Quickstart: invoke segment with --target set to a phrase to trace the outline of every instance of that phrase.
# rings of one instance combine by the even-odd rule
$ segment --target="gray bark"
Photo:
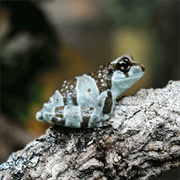
[[[88,129],[73,129],[61,127],[55,125],[49,128],[45,134],[26,145],[24,149],[14,153],[10,156],[6,162],[0,165],[0,179],[46,179],[50,180],[55,179],[93,179],[150,179],[158,176],[162,173],[180,165],[180,81],[170,81],[166,87],[161,89],[141,89],[136,95],[122,98],[119,103],[116,109],[114,118],[111,119],[112,126],[102,128]]]

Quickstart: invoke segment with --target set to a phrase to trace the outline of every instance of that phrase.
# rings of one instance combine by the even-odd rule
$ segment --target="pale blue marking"
[[[76,88],[77,94],[77,101],[79,106],[86,107],[94,107],[96,103],[97,98],[99,94],[99,91],[94,79],[89,76],[88,77],[85,73],[83,76],[76,77],[77,79],[77,84]]]

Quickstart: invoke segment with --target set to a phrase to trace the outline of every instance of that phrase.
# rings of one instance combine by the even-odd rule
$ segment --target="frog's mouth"
[[[131,75],[133,74],[129,75],[130,74],[126,73],[122,75],[120,76],[122,77],[118,77],[114,78],[115,81],[128,80],[136,78],[141,78],[144,74],[144,72],[136,74]]]
[[[144,72],[140,73],[136,74],[138,75],[131,75],[131,76],[127,73],[124,74],[124,77],[120,78],[116,78],[117,80],[120,79],[118,80],[122,79],[126,79],[137,78],[141,78],[144,74]]]

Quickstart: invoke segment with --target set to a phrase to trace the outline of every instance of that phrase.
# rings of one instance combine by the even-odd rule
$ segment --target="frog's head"
[[[113,67],[114,71],[112,75],[112,85],[111,90],[114,98],[116,98],[123,92],[129,88],[134,84],[144,75],[145,69],[143,65],[133,60],[133,58],[129,55],[124,55],[120,57],[111,62],[111,64]]]

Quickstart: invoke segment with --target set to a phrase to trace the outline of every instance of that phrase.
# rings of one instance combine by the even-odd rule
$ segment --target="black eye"
[[[129,59],[127,57],[123,57],[123,58],[119,60],[117,64],[117,68],[121,71],[125,73],[128,72],[131,67],[131,63]]]

